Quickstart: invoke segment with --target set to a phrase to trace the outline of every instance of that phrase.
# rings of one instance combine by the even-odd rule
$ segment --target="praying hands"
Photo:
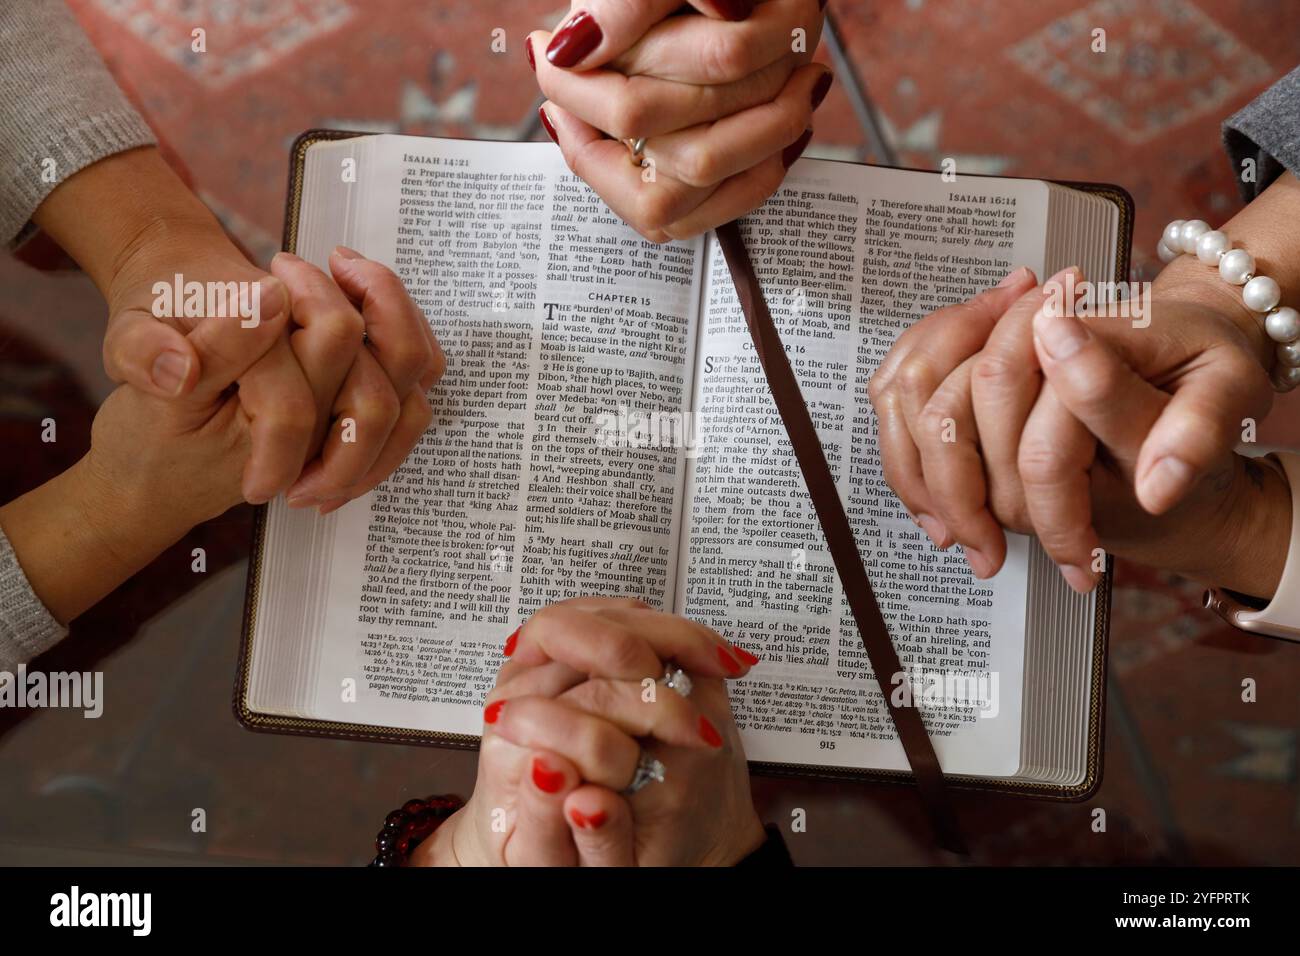
[[[527,53],[547,102],[540,108],[544,126],[563,151],[567,163],[633,228],[655,242],[689,238],[750,212],[773,194],[812,138],[812,115],[831,89],[832,71],[811,61],[820,38],[826,3],[815,0],[693,0],[698,14],[671,16],[683,5],[677,0],[660,0],[631,4],[614,0],[579,2],[555,32],[535,31],[527,39]]]
[[[562,602],[536,612],[505,645],[506,661],[487,700],[476,787],[471,799],[412,853],[413,865],[728,866],[738,862],[763,844],[765,836],[750,797],[748,767],[727,697],[726,680],[746,676],[759,659],[700,624],[657,611],[636,599],[585,597]]]

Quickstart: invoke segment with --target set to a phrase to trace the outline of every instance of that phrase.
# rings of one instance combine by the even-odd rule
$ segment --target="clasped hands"
[[[573,172],[585,180],[620,217],[647,238],[657,242],[691,237],[750,212],[773,194],[812,136],[812,115],[831,89],[832,73],[826,66],[811,62],[823,25],[825,0],[692,0],[684,16],[682,0],[576,0],[554,33],[535,31],[526,40],[527,57],[548,100],[541,108],[542,120]],[[644,140],[645,168],[629,162],[628,141]]]
[[[1260,357],[1269,355],[1257,323],[1226,287],[1190,258],[1169,266],[1154,285],[1146,316],[1132,322],[1129,309],[1100,309],[1078,316],[1068,290],[1081,290],[1086,279],[1078,269],[1065,269],[1040,286],[1031,271],[1022,268],[968,302],[940,310],[903,332],[869,384],[886,479],[915,520],[940,549],[960,544],[977,579],[999,571],[1006,557],[1005,530],[1035,534],[1073,589],[1084,594],[1097,585],[1107,552],[1256,596],[1271,596],[1281,567],[1264,552],[1286,554],[1274,516],[1289,513],[1286,482],[1275,470],[1233,452],[1247,420],[1262,420],[1271,406],[1272,392]],[[1264,507],[1265,496],[1282,506]]]
[[[637,599],[583,597],[539,609],[505,644],[506,661],[486,702],[477,780],[471,799],[412,854],[411,864],[438,866],[627,866],[734,865],[763,843],[764,834],[751,800],[746,760],[728,702],[725,681],[746,675],[759,659],[700,624],[659,612]],[[643,752],[665,765],[664,779],[625,795]],[[692,686],[687,695],[662,681],[668,662],[688,673]]]
[[[112,410],[131,401],[135,415],[175,415],[177,428],[211,421],[237,382],[237,427],[247,432],[237,496],[210,481],[198,482],[212,501],[187,517],[200,521],[241,500],[259,504],[285,492],[290,507],[318,507],[324,515],[370,490],[400,464],[432,418],[425,393],[445,370],[445,358],[423,315],[391,271],[343,248],[329,258],[329,276],[285,252],[275,258],[269,275],[249,263],[152,150],[136,150],[104,161],[59,189],[37,218],[74,256],[102,289],[111,309],[103,356],[108,374],[142,393],[110,401],[101,434],[133,428]],[[640,233],[657,241],[692,236],[749,211],[773,193],[810,136],[810,116],[830,87],[830,71],[809,61],[819,41],[824,6],[816,0],[696,0],[699,15],[673,16],[682,4],[669,0],[633,4],[593,0],[576,5],[554,35],[537,31],[526,40],[539,83],[550,99],[543,109],[570,166]],[[179,274],[187,281],[261,283],[262,330],[230,340],[201,321],[153,316],[154,284]],[[627,146],[611,137],[648,137],[645,155],[656,169],[651,182],[628,159]],[[96,231],[83,229],[86,208],[103,209],[105,221]],[[169,413],[142,397],[189,403]],[[138,427],[140,441],[169,430]]]

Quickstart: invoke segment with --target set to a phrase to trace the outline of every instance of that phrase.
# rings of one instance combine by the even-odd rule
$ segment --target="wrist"
[[[1193,255],[1180,255],[1165,267],[1152,286],[1152,311],[1157,312],[1161,301],[1190,304],[1212,314],[1242,342],[1266,371],[1273,367],[1275,345],[1269,338],[1258,315],[1246,305],[1239,288],[1223,281],[1216,270],[1203,264]]]
[[[747,813],[739,815],[741,822],[732,830],[727,841],[705,857],[698,865],[705,866],[735,866],[753,853],[767,841],[767,834],[754,808],[750,805]]]
[[[1228,495],[1229,506],[1224,524],[1227,531],[1224,550],[1225,560],[1213,577],[1211,584],[1264,600],[1271,600],[1277,591],[1291,545],[1292,513],[1293,505],[1290,484],[1284,473],[1269,460],[1239,457],[1234,484]]]
[[[462,867],[461,862],[455,848],[457,827],[469,807],[462,807],[441,824],[428,838],[421,842],[411,854],[409,865],[413,867]]]
[[[155,147],[142,147],[111,156],[90,165],[59,185],[36,210],[32,220],[56,241],[92,279],[106,299],[122,273],[130,271],[134,262],[156,249],[165,249],[179,237],[201,236],[229,241],[213,215],[165,162]]]
[[[102,468],[93,445],[91,450],[67,472],[73,488],[72,504],[79,512],[83,528],[101,552],[116,559],[129,576],[139,570],[203,519],[192,520],[175,508],[158,506],[163,497],[152,492],[142,478],[157,473],[153,463],[141,462],[141,468],[116,476]],[[173,493],[170,498],[183,502],[187,496]]]
[[[153,516],[125,503],[120,490],[106,487],[93,473],[86,457],[70,468],[44,484],[0,508],[0,522],[34,593],[59,623],[68,624],[139,571],[181,535],[169,537]]]

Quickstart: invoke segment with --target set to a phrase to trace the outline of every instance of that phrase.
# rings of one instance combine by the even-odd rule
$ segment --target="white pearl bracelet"
[[[1300,384],[1300,312],[1288,306],[1280,306],[1281,291],[1278,283],[1272,278],[1255,274],[1256,264],[1254,257],[1246,250],[1232,247],[1231,241],[1223,231],[1214,230],[1203,220],[1175,220],[1166,227],[1157,249],[1160,261],[1168,263],[1181,254],[1195,254],[1203,264],[1217,266],[1221,279],[1233,285],[1242,286],[1243,299],[1248,308],[1262,315],[1267,336],[1276,343],[1276,364],[1271,373],[1272,386],[1279,391],[1288,391]]]

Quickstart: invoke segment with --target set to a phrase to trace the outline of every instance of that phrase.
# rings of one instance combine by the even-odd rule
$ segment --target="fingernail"
[[[710,746],[716,748],[720,748],[723,744],[723,739],[721,735],[714,725],[710,722],[706,716],[701,715],[699,719],[699,733],[703,740]]]
[[[1045,284],[1050,284],[1055,283],[1064,284],[1068,275],[1079,272],[1078,266],[1069,266],[1060,270],[1049,278]]]
[[[829,70],[820,76],[813,87],[811,98],[812,105],[812,109],[815,110],[820,106],[825,99],[833,83],[833,75]]]
[[[288,488],[285,492],[288,503],[292,504],[296,501],[310,501],[315,504],[327,500],[314,490],[323,483],[319,477],[321,472],[317,471],[310,475],[301,478]]]
[[[190,357],[172,350],[166,350],[158,355],[151,368],[151,378],[154,385],[167,395],[174,396],[179,394],[188,374],[190,366]]]
[[[719,646],[717,649],[718,658],[726,670],[734,676],[740,674],[743,668],[739,662],[730,654],[726,648]]]
[[[1077,319],[1071,316],[1052,314],[1045,304],[1035,315],[1033,321],[1033,333],[1049,357],[1057,361],[1063,361],[1078,352],[1088,340],[1090,334],[1085,326]]]
[[[319,513],[321,516],[325,516],[339,509],[348,503],[352,499],[344,498],[334,498],[326,501],[320,504]]]
[[[532,778],[535,785],[541,790],[548,793],[558,792],[563,786],[565,781],[565,776],[563,772],[549,770],[540,758],[534,758],[532,769]]]
[[[1076,266],[1068,266],[1048,278],[1044,284],[1043,289],[1045,296],[1044,309],[1049,314],[1059,315],[1074,312],[1076,303],[1082,290],[1081,281],[1084,273]]]
[[[943,548],[947,535],[946,526],[939,520],[927,514],[922,513],[917,515],[915,519],[917,523],[932,541],[936,547]]]
[[[569,811],[571,820],[580,829],[598,829],[606,823],[609,815],[604,811],[599,811],[590,815],[586,815],[574,808]]]
[[[732,644],[731,649],[746,665],[753,666],[761,662],[761,658],[749,652],[738,645]]]
[[[1014,270],[1006,276],[997,284],[997,288],[1006,288],[1023,282],[1030,270],[1026,267],[1022,266]]]
[[[366,257],[360,253],[346,246],[339,245],[334,250],[334,254],[340,256],[345,259],[352,260],[365,260]]]
[[[993,563],[979,550],[969,547],[963,547],[964,554],[976,578],[983,580],[993,575],[994,571]]]
[[[301,492],[289,494],[286,499],[287,505],[291,508],[299,508],[315,506],[321,503],[321,499],[309,493]]]
[[[542,123],[551,140],[558,145],[558,137],[555,129],[544,108],[539,106],[539,115]]]
[[[808,129],[793,143],[785,148],[782,155],[783,166],[788,170],[800,157],[807,147],[812,137],[813,133],[812,129]]]
[[[574,66],[594,50],[601,42],[603,35],[599,26],[587,11],[579,11],[567,20],[563,26],[554,34],[547,48],[546,55],[549,62],[558,67],[567,68]]]
[[[488,705],[484,711],[484,722],[488,724],[495,724],[499,718],[500,713],[506,702],[505,700],[497,700]]]
[[[1080,594],[1088,594],[1096,585],[1096,578],[1088,572],[1076,566],[1070,565],[1060,565],[1060,570],[1070,587]]]
[[[259,505],[267,503],[271,499],[272,495],[262,492],[246,493],[245,491],[244,496],[245,501],[251,505]]]
[[[526,38],[525,45],[527,61],[531,69],[535,72],[536,68],[535,57],[532,44],[531,36]]]
[[[1166,456],[1158,461],[1148,472],[1142,484],[1142,496],[1145,500],[1144,504],[1162,511],[1185,492],[1194,479],[1194,472],[1190,465],[1175,456]]]
[[[505,643],[503,651],[504,655],[508,657],[512,656],[516,649],[521,628],[517,628],[508,638]]]
[[[282,250],[273,257],[272,262],[283,259],[283,260],[291,262],[302,262],[301,258],[291,252]]]

